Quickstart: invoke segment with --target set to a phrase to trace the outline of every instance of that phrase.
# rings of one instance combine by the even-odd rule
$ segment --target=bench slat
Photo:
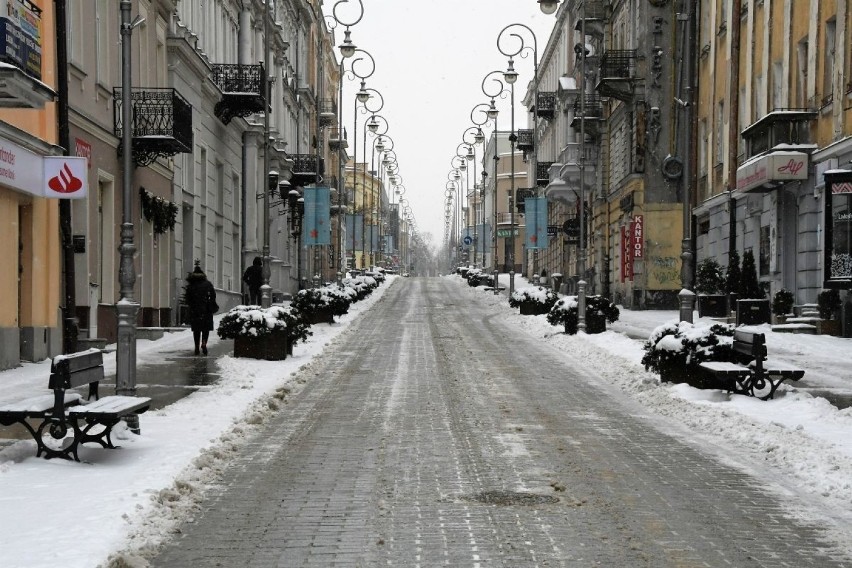
[[[749,368],[732,362],[709,361],[699,364],[700,367],[711,371],[715,374],[723,376],[742,376],[749,375],[751,372]]]
[[[41,414],[52,409],[54,405],[55,399],[53,395],[43,395],[0,405],[0,413]],[[82,398],[80,394],[76,393],[64,393],[64,403],[66,406],[79,402]]]
[[[75,417],[101,415],[113,415],[120,416],[134,412],[150,406],[151,399],[146,397],[137,397],[116,395],[104,397],[96,401],[86,404],[70,408],[68,411],[69,416]]]

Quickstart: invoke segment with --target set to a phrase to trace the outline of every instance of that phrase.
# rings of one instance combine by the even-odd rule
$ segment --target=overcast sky
[[[470,117],[474,105],[489,102],[481,87],[483,78],[492,70],[505,70],[508,59],[497,50],[497,38],[502,28],[514,23],[528,25],[537,35],[539,57],[544,50],[556,17],[542,14],[535,0],[364,0],[364,17],[352,30],[352,42],[370,53],[376,61],[376,71],[367,81],[367,86],[379,90],[385,102],[381,115],[387,119],[404,186],[421,234],[432,233],[433,244],[440,245],[444,237],[444,192],[451,161],[466,129],[473,124]],[[533,56],[516,60],[515,68],[521,74],[515,88],[516,106],[516,129],[526,125],[525,110],[521,103],[533,74]],[[352,152],[353,100],[360,83],[344,78],[344,126],[347,130]],[[500,130],[509,130],[510,105],[508,99],[498,102]],[[357,14],[357,0],[338,6],[338,15],[343,22]],[[369,115],[359,115],[358,134],[358,162],[363,161],[363,126]],[[327,15],[339,0],[324,0]],[[338,45],[342,39],[342,28],[337,29]],[[482,154],[477,148],[478,161]]]

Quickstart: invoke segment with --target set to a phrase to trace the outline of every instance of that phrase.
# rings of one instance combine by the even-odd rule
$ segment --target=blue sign
[[[329,245],[331,241],[330,202],[330,192],[328,187],[305,187],[304,192],[304,245],[309,246],[316,246]]]
[[[472,237],[469,236],[465,236],[463,240],[463,242],[465,245],[469,245],[473,243],[473,241]]]
[[[527,249],[543,249],[547,248],[549,240],[547,237],[548,226],[547,225],[547,203],[546,198],[542,197],[525,198],[525,230],[526,242],[525,244]]]

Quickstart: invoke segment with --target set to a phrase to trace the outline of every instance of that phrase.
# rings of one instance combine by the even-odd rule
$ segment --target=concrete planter
[[[305,314],[309,324],[314,325],[322,323],[326,323],[330,324],[334,323],[334,316],[331,309],[315,309]]]
[[[705,295],[703,294],[698,296],[698,307],[699,317],[705,317],[722,318],[728,316],[728,298],[724,295]]]
[[[519,307],[520,311],[520,315],[541,315],[549,313],[549,309],[545,306],[540,304],[530,303],[522,303]]]

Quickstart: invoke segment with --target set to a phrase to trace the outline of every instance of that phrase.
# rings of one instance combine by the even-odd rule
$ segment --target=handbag
[[[215,297],[208,297],[207,307],[211,313],[215,313],[219,311],[219,307],[215,300]]]

